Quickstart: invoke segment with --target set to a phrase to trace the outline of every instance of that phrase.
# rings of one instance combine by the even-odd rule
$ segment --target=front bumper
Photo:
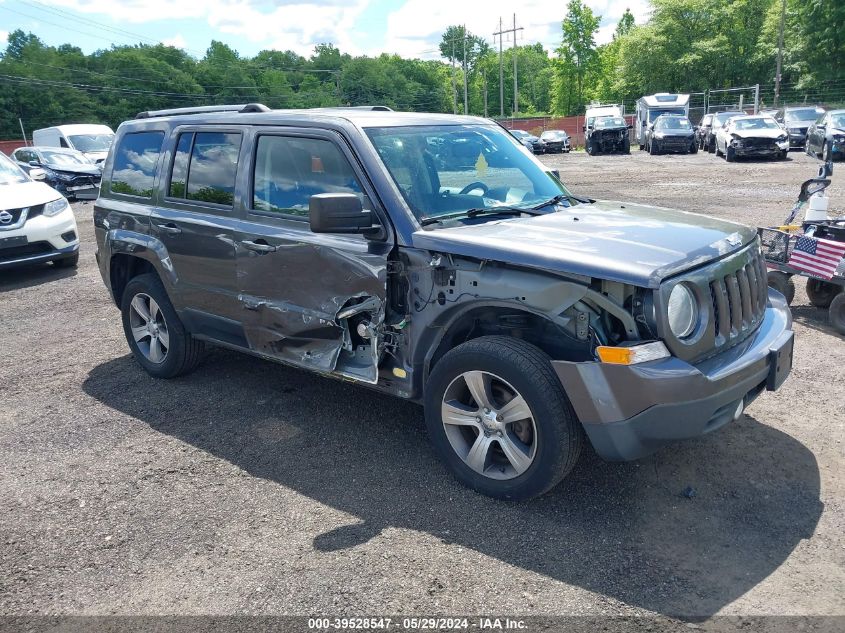
[[[741,142],[734,141],[730,144],[734,149],[737,156],[744,157],[767,157],[778,156],[790,149],[790,140],[778,141],[770,141],[772,142],[750,144],[747,142]]]
[[[50,217],[41,215],[28,219],[20,228],[12,230],[0,230],[0,269],[34,264],[72,257],[79,249],[78,231],[73,212],[69,207],[57,215]]]
[[[606,364],[595,362],[579,363],[553,360],[553,365],[596,452],[607,460],[631,460],[650,454],[669,442],[701,436],[728,423],[764,390],[776,390],[791,370],[793,337],[791,315],[782,295],[770,290],[766,315],[756,333],[735,347],[695,366],[673,357],[632,366]]]
[[[807,130],[806,129],[802,130],[788,131],[789,137],[789,144],[790,148],[803,148],[807,137]]]

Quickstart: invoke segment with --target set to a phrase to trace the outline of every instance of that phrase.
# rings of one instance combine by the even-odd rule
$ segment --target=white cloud
[[[0,46],[5,46],[8,40],[8,38],[9,32],[2,30],[0,30]]]
[[[170,38],[163,39],[162,42],[165,46],[169,46],[182,49],[185,49],[187,45],[184,38],[181,34],[177,34]]]
[[[439,57],[438,45],[443,32],[449,24],[465,24],[470,32],[485,37],[492,46],[494,42],[493,33],[498,30],[500,15],[505,29],[513,27],[514,3],[503,0],[486,0],[483,12],[479,12],[475,3],[457,3],[452,0],[408,0],[404,5],[389,14],[387,31],[388,35],[384,48],[389,52],[395,52],[403,55],[430,58]],[[566,4],[562,2],[552,4],[543,0],[524,0],[516,9],[517,27],[523,27],[523,31],[519,32],[517,43],[521,45],[536,42],[542,43],[547,50],[552,50],[559,45],[561,38],[561,23],[566,13]],[[648,0],[586,0],[586,4],[598,15],[602,16],[603,26],[597,34],[597,43],[601,44],[610,40],[616,25],[626,8],[630,8],[638,23],[643,23],[648,15],[649,7]],[[514,45],[512,36],[505,36],[505,47]],[[494,45],[498,49],[498,39]]]

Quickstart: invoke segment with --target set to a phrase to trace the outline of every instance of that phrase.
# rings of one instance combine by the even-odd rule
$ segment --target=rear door
[[[250,195],[244,202],[244,220],[237,244],[237,275],[246,334],[250,348],[262,354],[322,372],[337,373],[356,380],[375,384],[382,343],[381,330],[385,312],[387,258],[392,246],[392,233],[371,187],[346,143],[338,134],[327,130],[287,129],[274,131],[257,129],[250,144],[253,149],[241,173],[239,188]],[[361,235],[312,234],[309,224],[309,200],[312,195],[329,192],[353,193],[361,197],[364,208],[376,212],[391,237],[374,241]]]
[[[192,330],[232,344],[243,345],[244,341],[239,321],[241,315],[236,278],[235,247],[238,220],[236,212],[235,181],[244,135],[241,129],[233,127],[184,126],[176,129],[170,140],[169,162],[166,166],[160,187],[160,203],[154,207],[150,220],[150,232],[165,245],[177,279],[174,303]]]

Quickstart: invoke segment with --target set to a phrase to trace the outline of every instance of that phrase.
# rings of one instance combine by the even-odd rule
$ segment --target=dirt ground
[[[656,615],[698,620],[715,615],[845,615],[845,428],[845,341],[828,326],[826,313],[809,305],[800,280],[794,306],[796,345],[793,373],[780,392],[763,394],[740,420],[704,438],[673,446],[638,462],[611,465],[588,453],[565,482],[546,497],[524,504],[497,503],[461,487],[440,466],[427,442],[421,409],[405,402],[228,351],[213,349],[197,373],[172,381],[155,381],[130,357],[118,316],[96,269],[90,204],[74,204],[82,239],[82,258],[77,272],[41,268],[0,274],[0,615],[63,614],[341,614]],[[814,175],[819,163],[794,151],[788,161],[727,163],[710,155],[653,157],[636,151],[630,156],[590,157],[580,153],[544,158],[578,194],[692,210],[754,225],[781,223],[803,180]],[[845,211],[845,164],[831,191],[835,205]]]

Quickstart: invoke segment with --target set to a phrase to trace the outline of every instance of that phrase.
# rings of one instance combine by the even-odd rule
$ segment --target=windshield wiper
[[[565,200],[571,200],[576,202],[585,204],[594,202],[594,200],[573,195],[574,194],[559,194],[531,208],[534,210],[539,210],[545,207],[558,204]]]
[[[469,209],[464,213],[467,217],[472,218],[482,215],[492,215],[496,214],[509,215],[519,215],[523,214],[534,215],[541,215],[532,208],[524,208],[505,206],[499,206],[497,207],[491,207],[475,208]]]

